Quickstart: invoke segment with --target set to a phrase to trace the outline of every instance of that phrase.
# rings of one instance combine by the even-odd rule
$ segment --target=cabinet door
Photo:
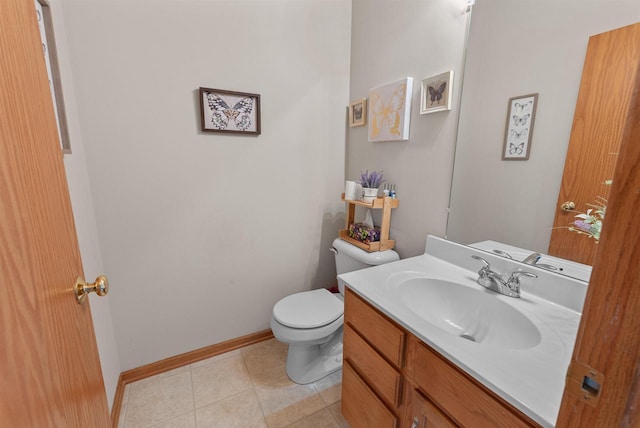
[[[414,390],[412,398],[412,423],[411,428],[453,428],[457,426],[417,390]]]

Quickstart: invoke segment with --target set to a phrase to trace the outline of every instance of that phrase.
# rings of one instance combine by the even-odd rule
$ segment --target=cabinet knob
[[[418,417],[414,417],[413,420],[411,427],[412,428],[418,428],[419,426],[419,421]]]

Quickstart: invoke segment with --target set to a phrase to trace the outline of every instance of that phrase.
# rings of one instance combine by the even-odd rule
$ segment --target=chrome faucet
[[[523,260],[523,263],[527,264],[548,270],[552,271],[556,271],[560,269],[552,265],[546,264],[538,263],[540,260],[542,256],[541,254],[536,252],[537,253],[533,253],[527,257]]]
[[[529,272],[519,271],[512,272],[508,280],[506,280],[499,274],[491,269],[489,262],[482,258],[476,255],[472,255],[472,258],[479,260],[483,263],[483,267],[478,272],[479,278],[478,276],[477,283],[493,291],[510,297],[519,298],[520,296],[520,277],[523,276],[537,278],[537,275]]]
[[[542,256],[540,253],[536,252],[534,253],[533,253],[527,257],[522,261],[523,263],[531,265],[535,265],[541,258]]]

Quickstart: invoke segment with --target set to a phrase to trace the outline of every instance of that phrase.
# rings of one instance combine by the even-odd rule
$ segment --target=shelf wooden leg
[[[355,210],[356,206],[350,203],[346,205],[348,205],[346,221],[346,225],[345,229],[349,229],[350,223],[351,225],[354,221],[355,215]]]
[[[380,234],[380,246],[382,250],[387,249],[387,242],[389,239],[390,226],[391,208],[391,198],[385,197],[384,199],[382,220]]]

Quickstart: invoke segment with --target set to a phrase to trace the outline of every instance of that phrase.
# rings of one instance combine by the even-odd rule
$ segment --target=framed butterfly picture
[[[504,160],[528,160],[530,153],[538,97],[538,93],[509,98],[502,158]]]
[[[368,99],[364,98],[353,102],[349,105],[349,126],[352,127],[362,126],[366,124],[366,114],[367,100]]]
[[[411,100],[413,85],[413,77],[407,77],[369,90],[369,110],[368,115],[369,119],[368,138],[369,142],[393,141],[405,141],[409,139],[411,108]]]
[[[245,134],[260,135],[261,131],[260,118],[260,95],[256,94],[199,87],[201,114],[201,130],[204,132],[211,132]]]
[[[420,114],[425,114],[451,110],[453,71],[451,70],[435,76],[427,78],[422,80],[421,93]]]

